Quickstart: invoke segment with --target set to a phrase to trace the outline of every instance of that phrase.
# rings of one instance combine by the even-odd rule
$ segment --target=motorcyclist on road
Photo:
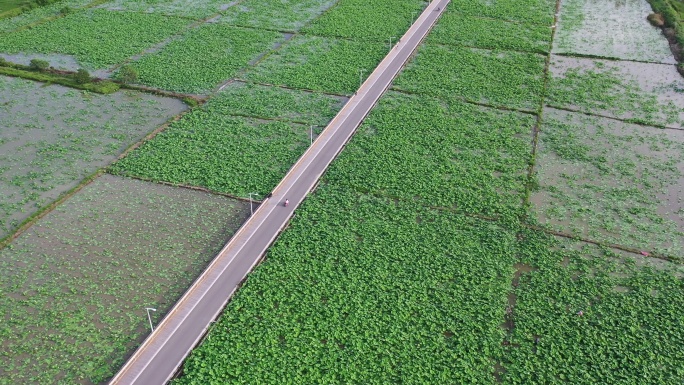
[[[289,201],[287,198],[284,203],[284,206],[287,207],[289,203]]]

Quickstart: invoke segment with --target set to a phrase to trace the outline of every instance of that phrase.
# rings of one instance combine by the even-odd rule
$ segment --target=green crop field
[[[290,167],[309,145],[311,125],[325,125],[342,105],[338,98],[282,89],[247,85],[229,88],[211,100],[204,108],[195,110],[113,166],[112,172],[175,183],[204,187],[214,191],[245,197],[254,191],[264,197],[269,193]],[[280,120],[263,120],[277,117],[285,118]],[[321,127],[316,127],[316,135]]]
[[[174,385],[237,384],[459,384],[522,385],[567,384],[682,385],[684,375],[684,84],[663,35],[645,20],[650,10],[646,0],[452,0],[434,27],[248,277],[181,368]],[[145,307],[158,308],[151,321],[156,325],[249,214],[247,198],[264,199],[430,2],[419,0],[64,0],[0,21],[0,65],[17,67],[39,57],[64,72],[86,67],[94,76],[123,82],[120,92],[104,96],[18,79],[0,78],[0,237],[6,237],[0,247],[0,311],[5,315],[0,330],[0,384],[104,384],[150,332]],[[187,107],[178,99],[150,94],[181,96],[193,109],[168,121]],[[98,169],[107,173],[84,183]],[[44,79],[55,74],[33,71]],[[681,36],[676,28],[663,33]]]
[[[105,69],[113,65],[120,63],[129,57],[137,54],[168,37],[182,30],[190,22],[185,19],[161,16],[152,14],[126,13],[118,12],[114,13],[104,10],[94,10],[75,13],[32,28],[12,33],[0,39],[0,52],[11,53],[58,53],[72,55],[85,67],[92,69]]]
[[[349,145],[328,172],[328,179],[356,190],[398,199],[411,200],[432,207],[441,207],[461,212],[516,217],[522,208],[528,167],[530,161],[532,130],[536,118],[531,115],[486,108],[455,101],[445,103],[435,99],[391,93],[384,97],[363,124]]]
[[[304,33],[322,36],[380,40],[389,42],[389,38],[394,37],[395,42],[401,37],[424,7],[425,3],[420,0],[401,1],[389,0],[378,0],[370,2],[363,0],[340,0],[335,7],[303,29]]]
[[[526,24],[502,21],[496,22],[487,18],[465,16],[454,12],[446,12],[426,39],[429,43],[491,49],[503,49],[541,53],[547,53],[550,48],[551,31],[547,26],[531,24]]]
[[[241,26],[293,32],[297,31],[324,12],[337,2],[334,0],[244,0],[222,12],[221,22]]]
[[[339,94],[351,94],[358,90],[360,77],[364,80],[388,52],[388,46],[382,43],[356,41],[317,37],[297,36],[246,74],[246,79],[252,81]]]
[[[131,65],[137,72],[140,83],[168,90],[195,93],[207,93],[220,83],[232,77],[250,62],[273,47],[276,42],[282,40],[281,33],[239,28],[218,24],[207,24],[192,30],[187,34],[168,44],[159,52],[144,56]]]
[[[460,99],[497,106],[502,106],[534,111],[538,109],[542,94],[544,63],[544,57],[538,54],[507,51],[492,51],[460,47],[436,46],[425,44],[419,50],[415,59],[398,78],[393,86],[395,89],[442,98],[446,100]]]

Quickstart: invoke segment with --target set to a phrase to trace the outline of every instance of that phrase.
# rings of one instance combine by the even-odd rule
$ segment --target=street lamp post
[[[252,195],[257,196],[259,195],[256,193],[249,193],[250,207],[250,212],[252,216],[253,214],[253,206]]]
[[[395,37],[389,37],[389,49],[390,53],[392,49],[392,39],[397,38]]]
[[[313,130],[314,126],[312,125],[310,128],[310,145],[314,144],[313,143]]]
[[[360,89],[363,82],[362,75],[365,71],[363,69],[359,69],[359,89]]]
[[[146,310],[150,326],[152,333],[154,330],[154,328],[151,320],[150,311],[155,311],[156,313],[156,309],[155,308],[151,308],[147,307],[145,308]]]

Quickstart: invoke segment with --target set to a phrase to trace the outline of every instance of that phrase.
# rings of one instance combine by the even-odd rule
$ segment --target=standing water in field
[[[652,11],[646,0],[562,0],[558,29],[555,38],[553,52],[560,53],[586,55],[610,58],[673,64],[676,63],[671,52],[667,41],[657,28],[652,26],[647,22],[646,18]]]

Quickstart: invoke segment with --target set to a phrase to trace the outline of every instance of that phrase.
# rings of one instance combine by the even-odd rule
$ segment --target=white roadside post
[[[145,308],[146,310],[150,326],[152,333],[154,330],[154,328],[151,320],[150,311],[155,311],[156,313],[156,309],[155,308],[151,308],[147,307]]]
[[[250,209],[250,215],[253,215],[253,204],[252,195],[257,196],[259,195],[256,193],[249,193]]]

